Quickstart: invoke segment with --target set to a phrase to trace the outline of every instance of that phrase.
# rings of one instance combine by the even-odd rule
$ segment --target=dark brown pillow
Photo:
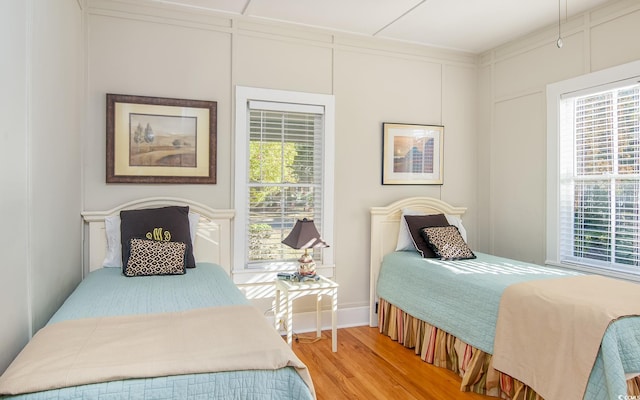
[[[405,219],[416,250],[421,254],[423,258],[436,258],[436,255],[425,240],[421,234],[421,229],[427,227],[435,227],[450,226],[444,214],[433,214],[431,215],[404,215]]]
[[[160,208],[133,210],[125,210],[120,212],[121,224],[121,236],[123,267],[123,273],[130,256],[130,243],[133,238],[163,241],[183,242],[186,246],[185,257],[185,264],[186,268],[195,268],[195,262],[190,234],[188,214],[189,214],[189,206],[170,206]]]
[[[446,227],[427,227],[421,229],[422,235],[438,258],[445,260],[453,260],[476,259],[475,255],[468,246],[455,226],[448,226]]]

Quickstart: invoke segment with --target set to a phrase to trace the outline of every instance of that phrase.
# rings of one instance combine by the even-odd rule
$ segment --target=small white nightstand
[[[321,300],[323,295],[330,296],[332,300],[331,308],[332,320],[332,348],[333,352],[337,352],[337,292],[339,284],[323,276],[317,275],[321,278],[317,281],[297,282],[285,280],[276,280],[275,285],[275,327],[279,330],[281,321],[285,321],[287,332],[287,342],[291,347],[293,328],[292,323],[293,311],[292,304],[294,299],[309,295],[317,295],[316,320],[317,337],[321,337]]]

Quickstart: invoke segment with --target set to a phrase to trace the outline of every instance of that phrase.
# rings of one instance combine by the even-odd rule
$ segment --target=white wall
[[[556,48],[557,24],[482,54],[479,72],[479,97],[478,140],[479,146],[478,204],[484,212],[479,221],[479,250],[521,260],[541,263],[545,262],[546,138],[546,85],[551,83],[640,59],[640,11],[640,3],[636,0],[622,0],[610,2],[562,23],[564,46],[560,49]]]
[[[470,209],[465,222],[473,245],[476,240],[476,130],[476,56],[281,24],[260,22],[247,18],[226,16],[139,1],[135,5],[105,0],[91,0],[88,9],[88,123],[86,131],[83,199],[88,210],[108,209],[119,203],[139,197],[159,195],[185,196],[213,207],[233,208],[233,93],[236,85],[327,94],[334,94],[336,102],[335,221],[334,243],[337,281],[341,284],[340,308],[368,307],[369,207],[384,205],[407,196],[430,195]],[[218,101],[218,183],[214,185],[138,185],[105,183],[105,92],[211,100]],[[382,122],[445,124],[444,186],[381,186]]]
[[[84,78],[82,66],[82,11],[77,0],[34,1],[30,68],[29,131],[29,192],[30,245],[33,323],[35,331],[43,326],[80,281],[82,276],[81,263],[81,199],[78,195],[81,183],[81,143],[83,139],[81,124],[83,113]]]
[[[0,203],[3,225],[0,236],[0,251],[3,256],[0,268],[0,319],[3,323],[0,333],[0,372],[4,369],[36,330],[42,327],[81,279],[80,170],[80,155],[82,103],[80,99],[83,82],[81,51],[82,35],[82,9],[76,0],[39,1],[7,0],[0,2],[0,48],[5,62],[0,63],[1,90],[0,119],[0,185],[2,192]]]
[[[0,79],[2,89],[0,97],[0,176],[2,191],[0,198],[0,209],[4,229],[0,229],[0,247],[3,255],[0,270],[1,277],[0,282],[0,317],[4,323],[0,333],[0,372],[4,370],[29,338],[30,323],[29,318],[27,270],[27,204],[28,199],[27,176],[27,157],[26,153],[27,141],[27,111],[25,105],[27,94],[25,89],[27,81],[27,32],[25,24],[27,17],[27,3],[20,0],[0,2],[0,48],[4,57],[15,60],[11,63],[0,62]]]
[[[228,27],[229,21],[173,10],[170,20],[163,18],[163,8],[142,9],[143,14],[128,14],[127,11],[140,11],[136,4],[122,4],[107,2],[91,1],[87,19],[88,69],[87,125],[84,134],[84,176],[82,197],[87,210],[104,210],[126,201],[151,196],[165,196],[186,197],[217,208],[228,208],[231,203],[231,129],[229,116],[231,112],[231,35]],[[217,185],[105,184],[106,171],[105,158],[106,93],[218,101],[218,120]],[[117,8],[124,7],[124,13]]]

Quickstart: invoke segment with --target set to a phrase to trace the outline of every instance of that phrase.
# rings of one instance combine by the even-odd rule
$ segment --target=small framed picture
[[[106,183],[151,183],[216,184],[217,101],[192,100],[113,94],[107,94],[107,102],[106,129],[107,133],[106,166]]]
[[[443,137],[444,127],[436,125],[402,124],[394,123],[383,123],[383,161],[382,184],[443,185]]]

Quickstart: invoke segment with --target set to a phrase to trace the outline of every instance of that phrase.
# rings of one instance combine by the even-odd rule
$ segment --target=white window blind
[[[324,116],[322,107],[301,105],[263,102],[249,102],[248,113],[249,155],[247,161],[248,172],[247,177],[248,195],[246,201],[248,216],[244,227],[246,240],[248,244],[247,265],[251,267],[259,267],[275,263],[294,263],[300,255],[300,250],[296,250],[280,243],[287,236],[297,220],[304,218],[313,219],[319,231],[323,233],[323,138]],[[322,253],[317,249],[313,255],[317,262],[322,263]]]
[[[640,85],[634,84],[603,91],[562,98],[560,105],[559,174],[559,245],[561,262],[570,263],[640,275]]]

